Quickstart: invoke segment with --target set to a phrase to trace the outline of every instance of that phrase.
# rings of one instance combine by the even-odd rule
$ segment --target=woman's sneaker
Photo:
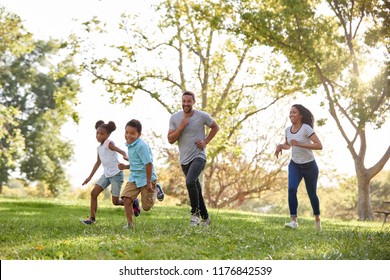
[[[292,221],[290,222],[285,224],[284,226],[288,228],[294,229],[298,229],[298,223],[294,221]]]
[[[314,228],[318,231],[322,231],[321,221],[314,221]]]
[[[165,195],[163,191],[161,186],[157,183],[156,185],[157,191],[158,189],[157,198],[160,202],[164,200],[164,197]]]
[[[136,198],[132,205],[133,209],[133,212],[136,218],[137,217],[140,215],[141,210],[139,204],[139,200],[140,199]]]
[[[95,224],[95,218],[89,218],[85,220],[84,219],[80,219],[80,222],[86,225],[90,225]]]

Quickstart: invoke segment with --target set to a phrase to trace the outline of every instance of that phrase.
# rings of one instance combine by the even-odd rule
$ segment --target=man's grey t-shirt
[[[199,140],[205,141],[205,130],[204,126],[207,125],[209,128],[212,124],[213,120],[209,114],[205,112],[198,110],[194,110],[194,114],[190,117],[187,125],[183,131],[178,141],[178,145],[180,154],[180,162],[183,166],[189,163],[195,158],[200,157],[206,160],[206,154],[205,149],[200,149],[196,146],[196,142]],[[169,130],[175,131],[180,125],[182,121],[184,112],[180,111],[171,116],[169,126]]]

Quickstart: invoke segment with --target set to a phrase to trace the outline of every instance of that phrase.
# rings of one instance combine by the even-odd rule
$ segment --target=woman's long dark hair
[[[291,106],[294,107],[299,111],[299,112],[302,117],[302,123],[308,124],[311,128],[314,128],[314,117],[312,113],[307,108],[300,104],[295,104]]]

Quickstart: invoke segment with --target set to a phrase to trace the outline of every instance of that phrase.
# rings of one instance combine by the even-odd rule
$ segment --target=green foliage
[[[263,44],[273,47],[285,55],[297,72],[304,72],[307,78],[306,88],[316,90],[321,85],[332,88],[332,92],[328,97],[328,101],[342,107],[357,127],[361,128],[370,123],[380,126],[389,115],[385,113],[389,109],[388,70],[388,60],[384,55],[384,60],[378,64],[381,69],[373,83],[368,84],[362,80],[361,70],[367,65],[372,64],[372,55],[378,48],[382,48],[389,33],[385,33],[386,20],[382,19],[388,11],[381,1],[327,1],[334,16],[327,16],[319,11],[319,1],[299,0],[301,1],[261,1],[258,9],[248,9],[253,5],[252,1],[243,1],[241,12],[243,21],[241,22],[237,32],[245,34],[249,39],[255,39]],[[366,31],[361,31],[360,25],[366,25]],[[372,36],[373,32],[382,36]]]
[[[76,260],[226,260],[270,260],[363,260],[370,259],[387,261],[390,257],[389,224],[381,230],[381,223],[377,222],[366,223],[344,222],[337,220],[323,220],[323,232],[319,233],[313,229],[313,220],[301,218],[299,230],[293,231],[283,228],[286,217],[271,215],[261,215],[230,211],[210,211],[212,222],[211,228],[190,227],[187,208],[156,206],[149,212],[143,212],[136,219],[136,226],[134,230],[122,230],[125,220],[124,209],[101,202],[96,225],[88,226],[81,224],[78,220],[88,209],[88,201],[73,202],[61,200],[25,200],[9,198],[0,198],[0,224],[0,259],[27,260],[51,260],[55,259]]]
[[[67,43],[54,40],[45,41],[35,40],[31,34],[25,30],[19,17],[13,14],[7,13],[4,8],[0,7],[0,20],[1,24],[0,35],[1,40],[0,45],[0,99],[2,104],[1,111],[7,110],[11,112],[6,119],[6,124],[1,123],[1,128],[7,126],[5,138],[1,138],[2,143],[11,139],[17,140],[13,145],[18,147],[7,151],[16,155],[6,162],[2,160],[1,165],[2,174],[1,181],[5,182],[10,172],[18,166],[20,171],[29,181],[41,181],[47,184],[55,196],[60,190],[70,186],[65,176],[64,165],[70,160],[72,152],[72,146],[61,138],[61,126],[70,119],[77,122],[78,116],[75,107],[77,100],[76,96],[79,89],[79,85],[76,79],[77,71],[71,56],[67,55]],[[13,150],[17,150],[20,156],[17,156]]]
[[[16,166],[16,160],[22,156],[21,152],[24,146],[23,138],[19,129],[13,128],[17,125],[17,121],[13,117],[20,114],[18,110],[12,107],[6,107],[0,104],[0,116],[1,114],[0,123],[0,186],[7,182],[11,172],[15,170]]]
[[[32,34],[23,29],[23,25],[20,19],[17,15],[8,13],[1,5],[0,7],[0,26],[2,27],[0,30],[0,36],[2,39],[0,42],[0,53],[1,59],[5,59],[5,55],[11,54],[17,56],[18,56],[33,49],[33,45],[31,43],[32,38]],[[21,41],[25,42],[24,44],[20,44]]]

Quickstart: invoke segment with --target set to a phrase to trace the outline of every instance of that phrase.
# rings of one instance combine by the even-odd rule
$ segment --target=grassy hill
[[[136,219],[136,228],[132,230],[121,229],[126,222],[123,208],[114,206],[104,201],[99,206],[96,225],[86,226],[79,222],[79,218],[86,218],[89,212],[89,201],[63,201],[59,199],[29,199],[2,197],[0,201],[0,259],[7,260],[47,259],[94,260],[123,260],[127,259],[148,260],[162,259],[167,260],[229,260],[283,259],[304,260],[308,259],[325,260],[347,259],[352,260],[361,259],[390,260],[390,246],[389,223],[382,228],[380,222],[367,222],[328,220],[323,220],[323,232],[316,232],[313,228],[312,217],[300,218],[300,228],[296,231],[283,228],[283,224],[289,220],[287,216],[266,215],[222,210],[210,210],[212,224],[209,228],[189,226],[189,207],[171,207],[157,202],[155,207],[149,212],[142,212]]]

